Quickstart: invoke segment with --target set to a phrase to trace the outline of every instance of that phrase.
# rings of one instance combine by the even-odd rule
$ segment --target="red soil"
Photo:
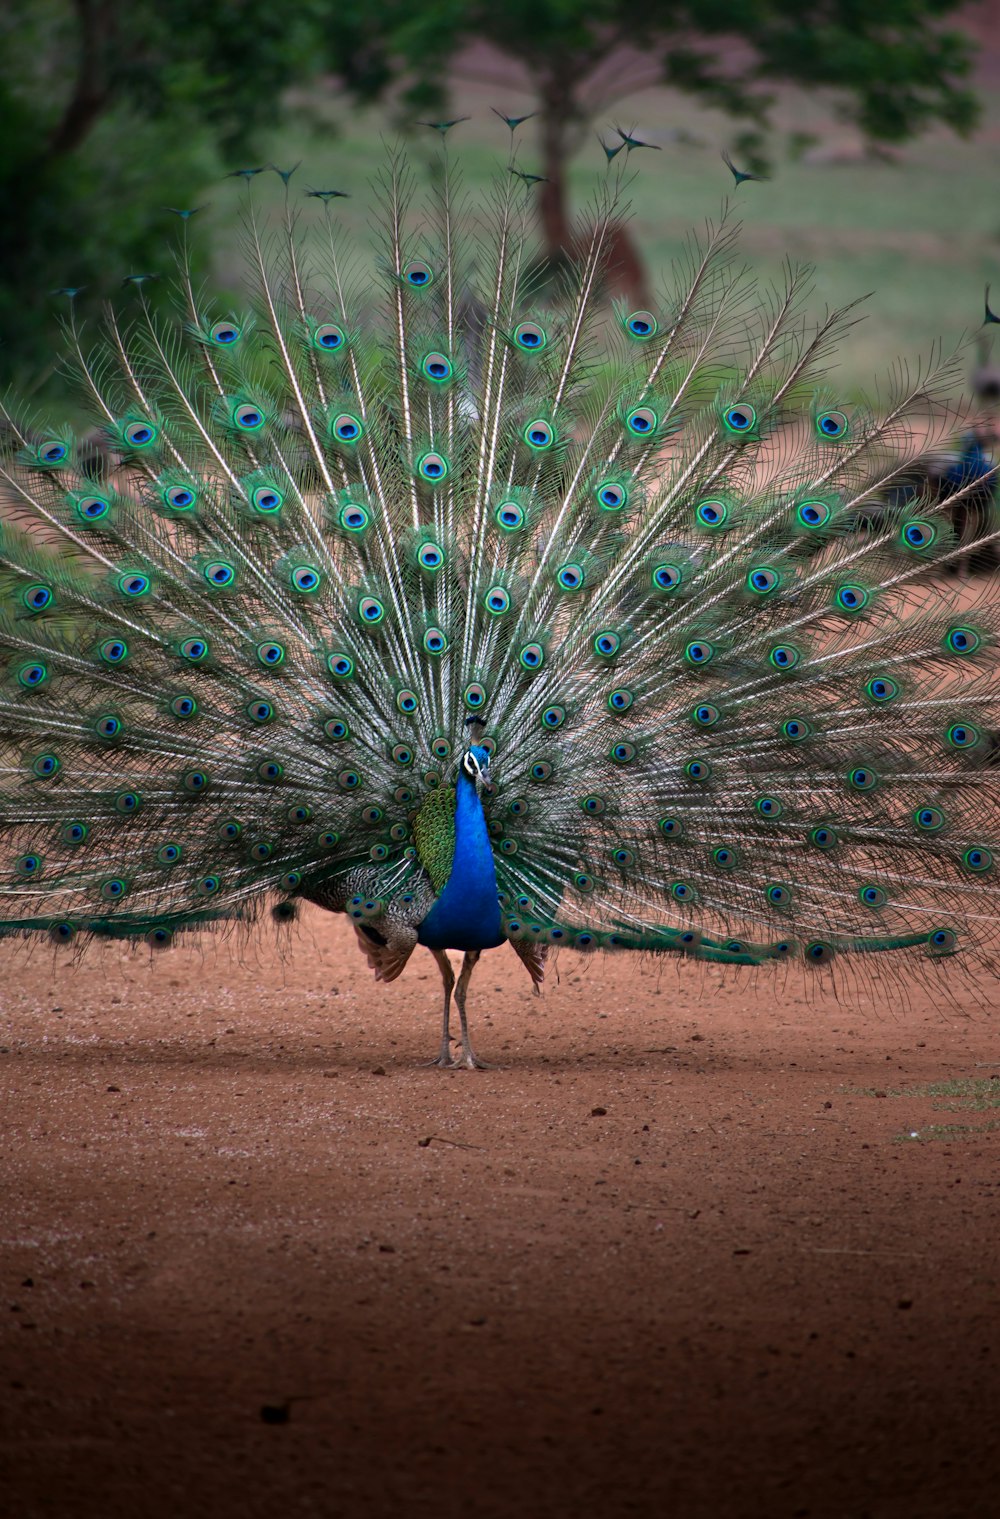
[[[996,1034],[984,1014],[938,1007],[919,988],[806,996],[797,982],[728,979],[713,968],[564,956],[540,1001],[508,949],[484,957],[469,1003],[479,1050],[504,1068],[479,1074],[422,1068],[438,1039],[438,975],[421,951],[397,985],[376,990],[344,922],[310,911],[288,955],[201,943],[146,962],[111,947],[72,962],[8,953],[0,1057],[4,1131],[0,1177],[0,1510],[14,1519],[90,1519],[319,1515],[340,1518],[675,1515],[680,1518],[993,1516],[999,1508],[1000,1135],[989,1112],[935,1113],[933,1097],[893,1092],[947,1078],[1000,1075]],[[966,1136],[927,1138],[931,1123],[967,1125]]]

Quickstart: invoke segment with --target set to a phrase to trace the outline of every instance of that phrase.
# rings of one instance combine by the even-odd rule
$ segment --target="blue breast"
[[[457,783],[455,824],[456,838],[452,871],[439,897],[419,927],[418,942],[432,949],[481,950],[503,944],[493,855],[482,807],[474,785],[461,773]]]

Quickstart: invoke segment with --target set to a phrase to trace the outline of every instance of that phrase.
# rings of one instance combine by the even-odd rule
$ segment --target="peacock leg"
[[[455,982],[454,972],[447,954],[444,950],[432,950],[431,952],[437,962],[442,978],[444,994],[442,1036],[439,1056],[427,1063],[444,1068],[452,1067],[455,1063],[451,1056],[449,1027],[450,1023],[450,1005],[452,992]]]
[[[462,1054],[461,1059],[453,1063],[471,1069],[492,1069],[490,1065],[477,1057],[471,1045],[466,1014],[466,998],[471,977],[481,953],[478,949],[465,952],[462,968],[455,989],[455,998],[460,1013],[462,1036]]]

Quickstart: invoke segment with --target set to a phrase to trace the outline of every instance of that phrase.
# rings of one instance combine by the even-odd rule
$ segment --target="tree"
[[[941,120],[962,134],[976,122],[976,97],[963,85],[970,68],[970,40],[959,32],[942,29],[941,20],[955,10],[960,0],[818,0],[805,7],[797,0],[604,0],[383,0],[376,14],[355,17],[344,26],[340,12],[335,64],[359,94],[376,95],[401,70],[410,76],[404,99],[412,108],[442,110],[449,64],[467,43],[480,38],[520,68],[537,97],[541,163],[540,210],[549,257],[571,248],[572,232],[566,190],[566,162],[598,111],[607,111],[626,91],[661,82],[676,86],[746,123],[739,145],[753,167],[763,166],[763,142],[778,81],[827,90],[871,142],[896,143]]]
[[[161,268],[169,219],[159,208],[170,203],[183,207],[191,186],[227,169],[242,166],[257,131],[281,117],[285,87],[315,69],[320,23],[328,14],[326,0],[287,0],[281,8],[266,0],[172,0],[166,7],[155,0],[9,0],[0,25],[0,201],[5,229],[0,248],[0,376],[38,385],[46,378],[45,343],[51,339],[49,292],[63,285],[88,287],[81,301],[94,303],[127,273]]]

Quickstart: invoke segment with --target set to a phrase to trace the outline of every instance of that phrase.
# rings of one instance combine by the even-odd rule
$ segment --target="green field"
[[[869,388],[896,355],[914,361],[940,339],[950,351],[981,324],[983,285],[993,279],[1000,306],[1000,197],[996,196],[1000,107],[982,80],[983,120],[974,137],[966,142],[939,128],[895,153],[893,162],[867,160],[854,131],[796,92],[782,97],[772,141],[775,171],[770,182],[745,184],[736,194],[718,151],[733,139],[733,125],[676,92],[652,88],[616,106],[610,117],[663,144],[662,151],[633,154],[629,167],[637,171],[630,191],[636,239],[658,288],[659,276],[682,251],[687,233],[717,215],[727,194],[742,220],[742,256],[763,281],[780,279],[783,259],[814,266],[813,308],[818,312],[869,294],[862,322],[849,333],[833,382],[851,393]],[[337,203],[336,214],[367,244],[372,199],[367,187],[396,131],[385,113],[356,111],[332,93],[306,101],[313,125],[285,129],[266,145],[264,157],[285,165],[304,160],[292,187],[340,187],[353,197]],[[531,101],[515,92],[471,86],[456,81],[454,111],[473,115],[449,139],[473,193],[506,164],[508,132],[487,109],[492,102],[511,110],[529,109]],[[212,202],[199,230],[213,245],[215,279],[231,286],[239,264],[238,211],[243,193],[238,180],[203,188],[200,197]],[[582,211],[604,171],[604,155],[592,135],[572,162],[573,205]],[[436,135],[417,128],[408,145],[415,167],[430,166],[437,152]],[[529,169],[538,169],[534,122],[521,127],[520,161]],[[790,133],[812,132],[816,145],[795,162],[788,154]],[[279,211],[280,182],[257,180],[259,201]],[[307,218],[319,215],[316,201],[301,200]],[[695,140],[682,145],[670,139],[679,128]]]

